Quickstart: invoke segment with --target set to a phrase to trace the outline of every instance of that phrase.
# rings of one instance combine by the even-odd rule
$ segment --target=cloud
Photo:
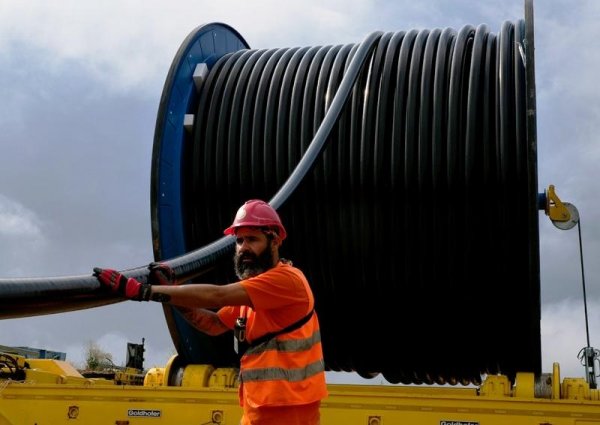
[[[34,213],[18,203],[0,194],[0,237],[16,237],[29,239],[38,242],[44,241],[43,239],[40,221]]]
[[[44,255],[48,245],[46,237],[43,231],[45,226],[35,213],[19,203],[1,194],[0,195],[0,240],[2,240],[2,246],[0,260],[0,266],[3,276],[19,276],[27,270],[27,265],[26,258],[33,258]]]
[[[349,33],[353,27],[351,17],[366,11],[372,2],[354,0],[341,7],[339,0],[316,2],[290,2],[284,7],[276,0],[249,2],[225,1],[216,3],[207,1],[179,1],[175,2],[131,0],[127,1],[109,0],[99,3],[82,2],[75,0],[65,0],[58,2],[32,0],[25,2],[5,2],[0,17],[0,57],[13,55],[23,48],[34,51],[37,59],[45,64],[47,73],[57,74],[73,64],[82,65],[87,74],[111,90],[147,89],[163,82],[171,60],[183,40],[198,25],[214,22],[222,22],[233,26],[250,42],[252,48],[287,46],[295,38],[310,43],[314,40],[327,40],[334,33]],[[310,31],[305,25],[311,21]]]

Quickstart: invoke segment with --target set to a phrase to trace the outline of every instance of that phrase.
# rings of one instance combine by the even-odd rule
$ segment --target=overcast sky
[[[186,36],[201,23],[222,22],[233,26],[253,48],[265,48],[357,43],[374,30],[397,31],[418,28],[455,27],[485,23],[497,34],[503,21],[524,18],[524,0],[397,0],[207,1],[105,0],[97,3],[75,0],[0,0],[0,277],[60,276],[87,273],[94,267],[128,268],[152,262],[150,215],[150,167],[155,120],[164,81],[174,55]],[[595,192],[599,174],[600,138],[600,54],[600,2],[593,0],[537,0],[534,4],[535,22],[539,192],[553,183],[560,198],[577,206],[581,220],[591,345],[600,348],[600,197]],[[0,345],[19,345],[67,352],[67,358],[79,366],[83,360],[85,346],[92,340],[113,354],[116,364],[125,363],[126,343],[146,341],[146,367],[162,366],[174,352],[160,304],[126,302],[84,311],[0,321]],[[569,231],[557,230],[540,211],[543,372],[551,372],[553,362],[559,362],[563,376],[583,377],[584,371],[576,355],[586,342],[581,273],[577,227]]]

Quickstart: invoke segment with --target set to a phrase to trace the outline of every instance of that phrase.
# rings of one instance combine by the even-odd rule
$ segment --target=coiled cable
[[[330,370],[353,370],[368,378],[380,373],[390,382],[416,383],[479,382],[482,373],[514,374],[518,370],[539,371],[539,283],[530,272],[538,267],[531,245],[536,243],[531,211],[537,209],[529,185],[535,165],[535,146],[528,146],[525,121],[525,65],[520,53],[524,39],[524,21],[505,22],[497,36],[486,26],[393,32],[375,34],[376,44],[334,124],[322,121],[343,81],[343,75],[359,45],[347,45],[251,50],[225,55],[215,65],[201,92],[192,145],[187,153],[190,180],[186,194],[190,251],[218,238],[239,205],[249,198],[269,199],[280,211],[290,235],[282,249],[308,275],[317,299],[327,365]],[[216,280],[233,280],[230,262],[224,262],[208,276]],[[328,124],[327,145],[315,147]],[[310,154],[321,155],[314,161],[305,160]],[[308,166],[299,172],[301,160]]]

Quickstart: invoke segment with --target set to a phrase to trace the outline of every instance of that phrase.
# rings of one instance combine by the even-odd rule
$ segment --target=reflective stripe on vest
[[[310,338],[286,340],[278,340],[274,338],[256,346],[248,348],[245,354],[248,355],[259,354],[271,350],[275,350],[281,352],[293,352],[306,351],[310,350],[313,346],[321,341],[320,331],[316,330]]]
[[[269,368],[245,370],[241,372],[241,378],[242,382],[277,380],[284,380],[290,382],[296,382],[304,380],[324,371],[325,369],[323,359],[310,364],[303,368],[295,369]]]

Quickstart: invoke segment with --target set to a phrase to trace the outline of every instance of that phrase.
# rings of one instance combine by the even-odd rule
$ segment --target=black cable
[[[498,299],[510,304],[520,284],[511,284],[509,274],[498,271],[498,264],[515,264],[516,270],[529,269],[528,258],[515,258],[511,251],[523,244],[523,226],[513,218],[529,212],[532,200],[523,188],[529,156],[524,142],[523,66],[513,48],[523,39],[522,24],[505,22],[498,37],[484,25],[463,27],[458,33],[450,29],[419,30],[381,34],[365,68],[361,70],[338,122],[331,126],[330,145],[304,173],[304,182],[294,178],[293,172],[305,150],[318,149],[315,141],[307,148],[307,143],[319,120],[316,112],[328,108],[325,82],[335,90],[342,65],[356,45],[339,46],[333,54],[330,46],[299,49],[282,78],[267,74],[260,78],[279,82],[277,104],[256,102],[253,117],[269,117],[265,125],[254,123],[253,147],[263,128],[270,147],[262,144],[254,160],[227,165],[240,170],[240,186],[227,186],[226,204],[234,208],[250,195],[267,199],[279,188],[271,203],[280,210],[291,230],[287,248],[310,275],[320,304],[325,350],[332,370],[354,370],[367,377],[382,371],[390,382],[478,382],[481,372],[512,372],[513,368],[539,369],[535,354],[522,365],[518,361],[519,355],[497,347],[497,335],[503,342],[540,337],[514,334],[520,322],[535,320],[525,312],[517,318],[489,317],[489,329],[465,312],[493,298],[502,285],[512,288]],[[399,351],[388,348],[389,328],[396,317],[399,324],[419,320],[419,326],[400,326],[403,343],[422,348],[437,340],[441,347],[452,347],[439,359],[440,351],[405,348]],[[423,320],[435,320],[446,331],[424,334]],[[345,315],[346,308],[355,313],[364,310],[379,326]],[[274,181],[258,171],[275,169]],[[482,366],[480,348],[491,354]],[[217,229],[226,226],[230,216],[223,215]],[[392,241],[391,257],[385,254],[386,241]],[[291,193],[287,205],[280,201],[283,192]],[[246,143],[243,136],[228,143]],[[246,173],[255,174],[248,187]],[[482,277],[492,269],[497,275]]]
[[[578,221],[578,234],[579,240],[580,260],[582,280],[582,288],[584,307],[585,325],[587,346],[591,347],[590,341],[589,328],[588,314],[587,305],[586,288],[585,279],[584,266],[582,246],[581,227],[581,218]]]
[[[582,241],[581,230],[581,220],[579,216],[577,221],[579,245],[582,282],[582,286],[584,309],[586,336],[587,346],[581,349],[577,356],[585,367],[586,379],[591,389],[596,389],[597,385],[596,378],[598,377],[596,374],[596,364],[597,360],[600,355],[600,351],[593,348],[590,343],[589,324],[588,315],[586,290],[584,266]]]
[[[287,245],[292,257],[308,270],[320,303],[323,326],[324,347],[335,347],[335,355],[328,351],[328,365],[335,370],[355,370],[365,377],[381,371],[392,382],[477,382],[480,371],[510,371],[515,355],[478,365],[478,345],[487,351],[495,350],[493,336],[474,338],[469,328],[487,334],[469,315],[456,312],[446,315],[449,299],[459,303],[458,308],[474,308],[479,300],[489,298],[508,276],[491,278],[490,288],[473,276],[497,267],[494,261],[482,255],[481,246],[490,246],[499,261],[511,261],[510,247],[521,244],[518,234],[511,230],[513,212],[499,206],[498,201],[509,203],[514,195],[526,202],[518,207],[527,211],[529,199],[520,190],[523,166],[530,160],[522,145],[521,115],[519,79],[523,69],[512,48],[519,25],[504,23],[499,50],[496,37],[485,25],[464,27],[457,33],[450,29],[420,30],[382,34],[365,67],[357,74],[352,93],[329,137],[331,144],[301,182],[289,174],[296,168],[323,111],[329,107],[323,86],[335,91],[341,68],[357,45],[297,49],[284,72],[262,76],[279,96],[270,96],[266,103],[257,98],[252,117],[267,117],[252,126],[254,159],[226,165],[239,171],[239,186],[229,184],[223,204],[233,208],[251,196],[267,198],[282,185],[277,194],[290,193],[289,205],[280,205],[278,194],[271,198],[292,230]],[[390,311],[396,308],[400,323],[430,318],[444,324],[445,332],[430,335],[445,347],[468,347],[465,352],[450,349],[440,367],[437,350],[388,349]],[[402,326],[402,342],[425,347],[429,342],[423,326]],[[376,317],[380,327],[345,317],[346,308]],[[491,318],[491,331],[507,339],[506,320]],[[215,213],[210,223],[218,228],[226,226],[230,216]],[[393,245],[392,260],[382,252],[387,240],[400,242]],[[245,135],[227,141],[245,149]],[[308,242],[296,235],[317,235],[318,243]],[[261,171],[274,169],[274,181]],[[232,116],[247,114],[232,106]],[[517,325],[513,320],[508,327],[512,333]],[[489,231],[489,226],[499,226],[501,231]],[[221,120],[235,123],[239,118]],[[504,247],[494,252],[496,243]]]

